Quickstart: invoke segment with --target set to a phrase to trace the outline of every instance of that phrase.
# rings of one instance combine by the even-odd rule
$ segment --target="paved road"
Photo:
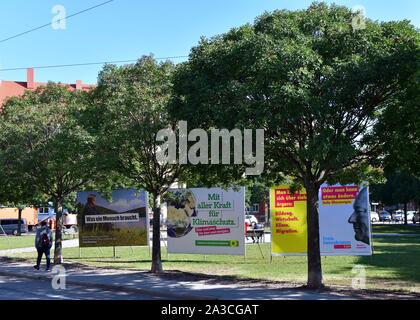
[[[55,290],[53,289],[50,281],[44,280],[33,280],[15,277],[5,276],[0,276],[0,300],[83,300],[142,300],[159,299],[159,297],[136,293],[109,291],[99,288],[86,287],[74,285],[66,285],[66,290]]]
[[[372,298],[387,299],[419,299],[419,295],[385,292],[372,292],[354,291],[336,287],[331,290],[319,291],[306,290],[292,285],[267,285],[256,283],[247,283],[239,281],[224,281],[217,278],[199,278],[179,272],[169,272],[162,275],[154,275],[150,273],[131,270],[96,268],[70,263],[64,264],[66,277],[66,290],[54,290],[52,284],[52,277],[57,275],[53,272],[35,271],[30,263],[14,261],[0,257],[0,300],[9,299],[23,300],[32,299],[40,299],[47,300],[62,299],[69,300],[73,299],[116,300],[154,300],[158,299],[173,300],[256,300],[321,300],[366,299]]]
[[[223,300],[259,300],[263,299],[308,300],[350,299],[355,298],[346,294],[331,292],[314,292],[297,288],[273,288],[260,285],[254,286],[246,286],[233,283],[221,283],[211,280],[202,280],[180,279],[178,274],[173,277],[160,277],[149,273],[124,270],[98,269],[79,266],[66,265],[66,278],[67,286],[66,290],[53,290],[51,278],[54,274],[43,271],[35,271],[30,263],[3,261],[0,264],[0,299],[17,299],[21,300],[30,299],[121,299],[149,300],[153,299],[188,300],[198,299]]]

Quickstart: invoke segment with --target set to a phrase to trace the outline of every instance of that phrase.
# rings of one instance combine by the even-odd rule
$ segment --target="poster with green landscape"
[[[79,233],[79,243],[80,247],[126,246],[141,246],[148,245],[149,221],[147,210],[148,197],[146,191],[139,191],[132,189],[113,190],[111,199],[107,200],[98,192],[79,192],[77,195],[77,202]]]

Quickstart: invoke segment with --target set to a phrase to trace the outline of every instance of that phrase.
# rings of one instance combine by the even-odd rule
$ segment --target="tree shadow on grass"
[[[392,280],[399,280],[411,282],[420,285],[420,273],[418,268],[420,264],[420,237],[379,237],[375,238],[376,245],[374,248],[374,253],[372,257],[364,256],[358,258],[358,264],[369,266],[376,269],[385,271],[390,271],[393,273]]]
[[[151,263],[151,259],[143,259],[123,260],[119,260],[118,258],[114,260],[113,258],[99,258],[95,257],[85,258],[80,258],[68,257],[73,261],[80,261],[101,262],[108,262],[114,264],[118,264],[139,263]],[[162,264],[169,263],[177,263],[181,264],[185,263],[204,264],[202,263],[215,264],[221,264],[225,262],[219,261],[211,261],[189,260],[166,260],[162,259]]]

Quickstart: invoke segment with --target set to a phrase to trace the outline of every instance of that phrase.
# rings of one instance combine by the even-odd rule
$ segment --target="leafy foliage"
[[[403,171],[393,173],[387,173],[386,175],[387,179],[385,183],[376,186],[377,190],[377,199],[387,205],[405,204],[411,201],[420,201],[420,179]]]
[[[177,95],[172,108],[172,113],[176,118],[186,120],[197,127],[264,128],[266,133],[266,168],[274,172],[285,172],[300,180],[309,179],[320,183],[344,169],[378,154],[373,139],[369,133],[376,121],[376,113],[390,105],[414,70],[416,61],[414,54],[418,49],[418,32],[407,22],[380,23],[368,21],[365,30],[353,31],[351,25],[352,13],[347,8],[316,3],[307,10],[295,12],[279,11],[259,17],[253,25],[246,25],[210,39],[203,38],[198,46],[192,50],[189,61],[180,67],[175,77],[175,91]]]
[[[9,169],[2,171],[9,190],[6,197],[8,201],[16,202],[18,198],[28,202],[34,197],[53,201],[57,214],[57,220],[55,258],[56,263],[61,263],[61,212],[63,201],[73,193],[95,182],[98,177],[94,150],[95,138],[82,128],[78,120],[87,105],[87,93],[72,91],[62,85],[50,83],[48,85],[26,93],[21,97],[11,98],[5,103],[1,115],[1,162]]]
[[[385,157],[380,159],[382,163],[388,171],[394,171],[403,170],[420,178],[420,116],[420,89],[419,91],[420,76],[419,66],[420,62],[420,51],[417,51],[417,73],[413,75],[407,88],[401,92],[397,101],[386,109],[380,116],[376,131],[381,142],[381,146]]]
[[[104,166],[121,178],[119,183],[144,189],[153,194],[161,194],[179,178],[180,167],[175,165],[159,163],[156,156],[161,143],[156,141],[156,134],[159,130],[173,127],[167,114],[166,107],[172,92],[171,75],[174,68],[173,64],[168,62],[157,64],[152,57],[144,57],[135,64],[121,67],[111,66],[106,66],[100,75],[98,86],[94,94],[94,107],[88,111],[87,118],[90,122],[88,125],[98,137]],[[95,121],[91,121],[95,117]]]
[[[192,49],[189,60],[178,68],[174,82],[175,97],[171,107],[173,117],[180,120],[187,120],[189,125],[202,128],[249,128],[265,130],[265,175],[270,177],[280,172],[293,178],[296,185],[304,186],[308,193],[308,286],[320,288],[321,284],[321,264],[319,250],[318,212],[316,206],[319,186],[325,181],[349,176],[350,172],[381,155],[381,143],[374,130],[379,115],[398,101],[417,69],[419,42],[419,32],[407,21],[381,23],[367,20],[365,29],[353,30],[351,23],[354,14],[346,7],[315,3],[306,10],[296,11],[277,11],[259,16],[252,25],[248,24],[212,38],[202,38],[198,46]]]
[[[153,198],[153,251],[152,272],[162,272],[162,267],[160,253],[160,221],[159,198],[176,182],[180,179],[183,169],[180,165],[160,162],[157,157],[161,143],[156,141],[156,134],[162,129],[175,128],[167,112],[167,108],[172,92],[172,74],[175,66],[169,62],[158,63],[151,57],[144,56],[136,64],[119,67],[109,65],[100,73],[98,86],[93,95],[93,108],[86,113],[87,127],[97,137],[103,166],[115,180],[111,181],[111,185],[118,184],[147,190]]]

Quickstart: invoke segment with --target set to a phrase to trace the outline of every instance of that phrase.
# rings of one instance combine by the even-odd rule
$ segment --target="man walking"
[[[38,252],[37,263],[34,267],[35,269],[39,270],[43,254],[45,253],[47,266],[46,267],[46,271],[50,271],[50,250],[52,246],[53,240],[52,233],[50,229],[47,225],[46,221],[42,221],[41,224],[41,228],[37,230],[36,236],[35,239],[35,246]]]

